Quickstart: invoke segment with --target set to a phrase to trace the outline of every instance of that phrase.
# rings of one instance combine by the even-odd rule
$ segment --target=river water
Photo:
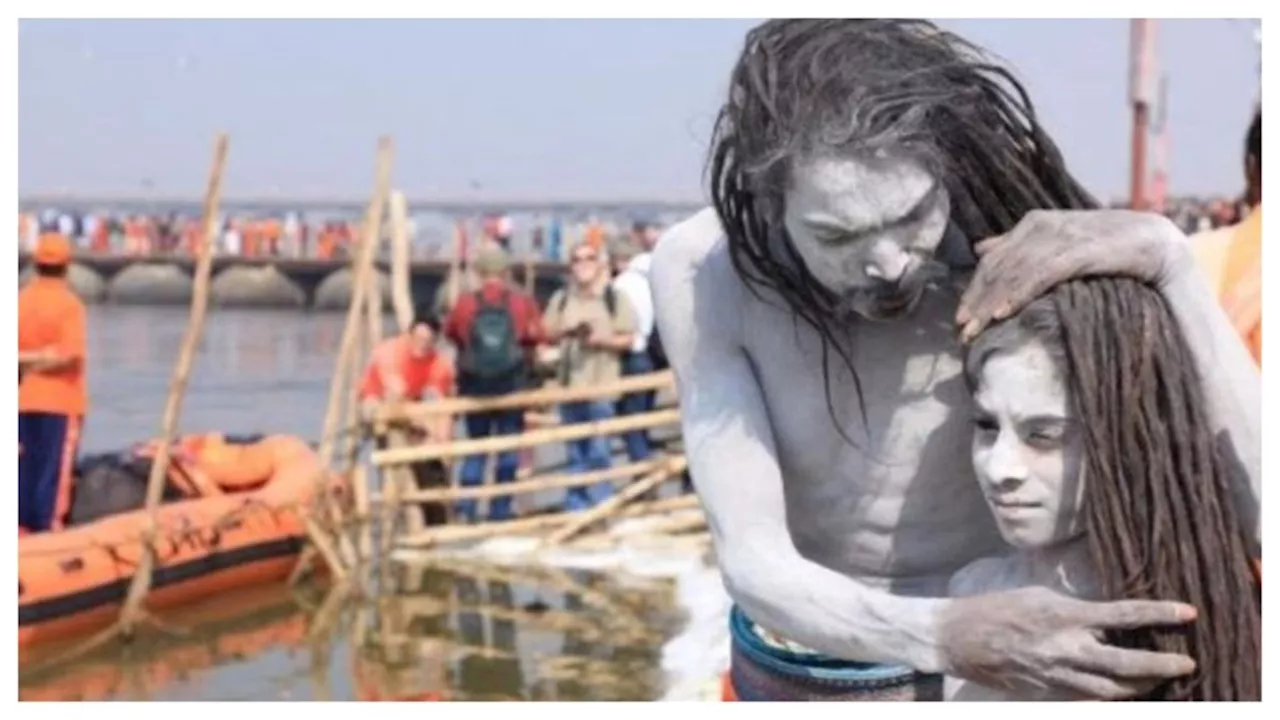
[[[629,578],[562,569],[503,568],[454,564],[394,568],[389,589],[373,599],[345,598],[318,586],[258,588],[212,599],[209,603],[168,613],[164,618],[184,631],[180,636],[148,633],[129,647],[117,644],[19,681],[21,699],[168,699],[172,700],[409,699],[643,700],[660,698],[669,684],[661,668],[662,648],[686,623],[671,580]],[[287,433],[317,439],[345,315],[212,309],[184,400],[181,432]],[[89,408],[81,452],[113,450],[155,435],[187,317],[187,310],[106,306],[89,308]]]

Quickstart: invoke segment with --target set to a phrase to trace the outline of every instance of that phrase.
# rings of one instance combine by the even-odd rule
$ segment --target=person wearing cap
[[[18,294],[18,339],[19,373],[18,403],[19,465],[19,530],[32,533],[62,528],[69,508],[74,464],[87,405],[85,374],[86,354],[86,310],[71,288],[66,277],[72,254],[69,240],[58,232],[41,235],[34,252],[35,278]]]
[[[375,422],[379,406],[388,401],[431,401],[453,396],[455,392],[455,371],[451,359],[437,350],[436,343],[441,328],[438,318],[425,308],[419,308],[405,332],[385,339],[374,348],[362,378],[359,393],[362,418],[368,423]],[[446,414],[411,419],[411,440],[415,442],[446,442],[452,438],[452,418]],[[435,460],[412,464],[417,488],[424,490],[448,486],[448,473],[442,462]],[[424,523],[429,526],[443,524],[447,519],[446,507],[438,503],[424,503],[422,507]],[[385,437],[375,439],[380,448],[386,447]]]
[[[478,281],[478,288],[459,297],[445,324],[445,333],[458,350],[459,395],[466,397],[490,397],[504,395],[525,389],[529,381],[534,352],[543,335],[541,315],[534,297],[511,284],[508,278],[509,259],[505,251],[495,243],[489,242],[481,249],[472,265]],[[518,434],[524,430],[523,410],[512,409],[468,414],[465,419],[467,437],[474,438]],[[463,487],[480,486],[484,480],[486,455],[473,455],[464,459],[459,478]],[[513,482],[518,474],[519,460],[517,451],[498,453],[495,477],[498,484]],[[499,496],[490,501],[488,516],[491,521],[509,520],[515,515],[511,496]],[[477,509],[475,500],[463,500],[456,507],[457,515],[474,521]]]

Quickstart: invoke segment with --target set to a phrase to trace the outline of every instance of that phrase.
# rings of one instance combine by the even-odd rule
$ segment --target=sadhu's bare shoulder
[[[727,246],[719,219],[713,208],[708,207],[667,229],[660,238],[654,250],[651,273],[664,276],[668,282],[686,281],[691,282],[696,280],[695,274],[708,263],[726,262],[728,258]]]

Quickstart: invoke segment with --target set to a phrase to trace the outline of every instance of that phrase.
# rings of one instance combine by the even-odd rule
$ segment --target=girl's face
[[[1055,363],[1041,343],[1032,340],[1012,350],[992,353],[981,368],[977,384],[972,457],[977,478],[1005,540],[1018,548],[1033,548],[1051,546],[1082,535],[1084,526],[1083,437],[1069,411],[1068,392]]]

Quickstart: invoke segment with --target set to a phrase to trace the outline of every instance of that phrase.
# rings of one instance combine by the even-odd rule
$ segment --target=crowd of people
[[[604,234],[588,236],[571,249],[568,281],[541,309],[536,299],[510,280],[510,255],[499,241],[486,242],[465,271],[467,275],[451,298],[447,284],[433,304],[423,304],[406,332],[386,340],[374,350],[361,387],[361,400],[370,421],[381,403],[396,400],[427,400],[448,397],[493,397],[525,390],[546,382],[569,388],[606,386],[624,377],[650,373],[667,365],[655,332],[653,305],[648,282],[649,257],[658,236],[657,228],[649,222],[636,222],[628,236],[609,243]],[[558,407],[561,423],[570,425],[647,412],[655,406],[655,391],[644,391],[606,400],[565,402]],[[610,437],[596,436],[566,442],[568,473],[585,473],[608,469],[614,461]],[[525,430],[524,408],[466,414],[463,426],[468,439],[518,434]],[[612,482],[568,489],[562,505],[568,512],[591,508],[613,495]],[[453,424],[434,419],[415,422],[411,437],[421,443],[453,439]],[[649,459],[654,451],[647,431],[635,430],[623,434],[625,452],[631,463]],[[477,487],[485,481],[487,455],[466,456],[458,473],[461,487]],[[513,483],[520,470],[521,454],[512,450],[497,454],[494,476],[497,484]],[[415,469],[420,487],[438,486],[448,481],[442,464],[421,462]],[[498,496],[489,503],[486,518],[494,522],[516,517],[511,496]],[[453,508],[457,520],[478,520],[477,502],[465,499]],[[443,522],[444,508],[425,507],[427,523]],[[453,347],[452,355],[441,350],[441,339]]]
[[[24,211],[19,214],[18,245],[24,252],[32,253],[41,235],[48,233],[61,233],[78,253],[131,255],[143,257],[191,254],[202,229],[199,216],[180,212],[153,213],[82,212],[47,209],[40,211]],[[221,256],[331,260],[348,258],[354,242],[361,238],[361,221],[345,219],[319,219],[295,211],[267,215],[227,214],[219,221],[219,230],[211,249]],[[490,213],[475,217],[456,217],[448,222],[447,237],[424,237],[415,218],[408,218],[407,229],[415,255],[425,257],[469,256],[474,246],[493,241],[513,253],[517,230],[510,216],[502,213]],[[566,248],[580,240],[595,244],[618,231],[611,223],[592,217],[581,223],[570,223],[559,217],[539,217],[530,222],[519,238],[522,252],[551,261],[563,260]]]
[[[20,212],[18,235],[20,248],[31,253],[42,234],[57,233],[66,238],[77,252],[145,256],[192,254],[202,230],[200,217],[178,213],[154,214],[123,214],[48,210],[41,213]],[[331,259],[346,257],[353,239],[358,237],[358,223],[336,220],[309,222],[295,212],[275,216],[237,216],[224,218],[212,248],[215,254],[232,256]]]

